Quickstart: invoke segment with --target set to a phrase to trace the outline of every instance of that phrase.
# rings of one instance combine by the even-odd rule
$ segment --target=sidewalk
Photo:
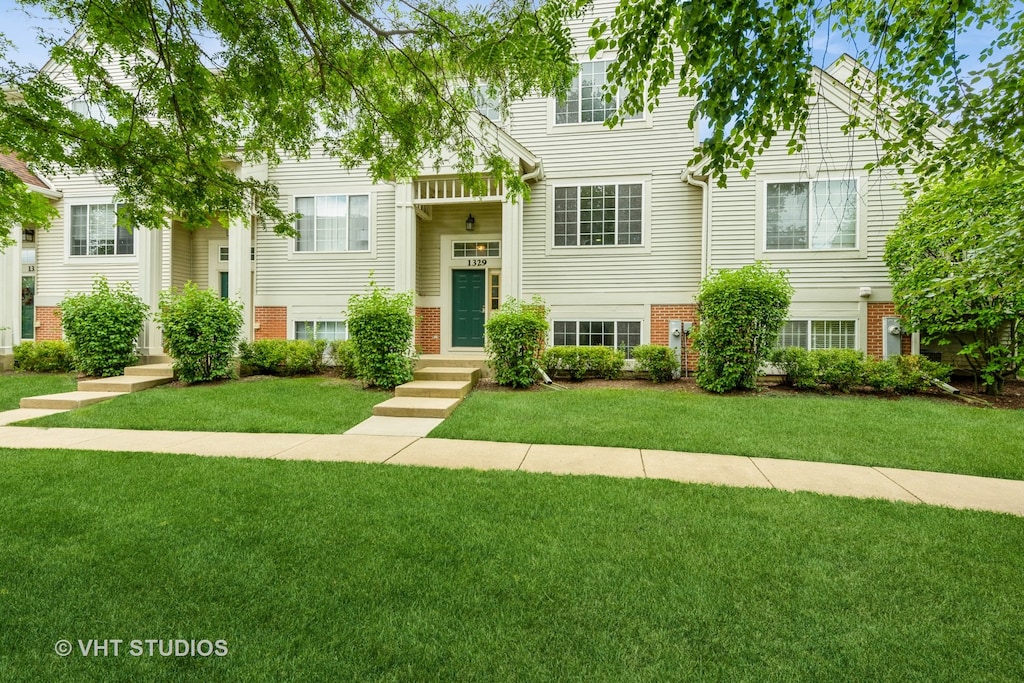
[[[666,479],[685,482],[812,492],[832,495],[882,499],[1006,513],[1024,517],[1024,482],[944,473],[787,460],[621,448],[542,445],[437,439],[414,436],[378,436],[355,434],[310,435],[298,434],[146,431],[134,430],[12,427],[0,425],[0,447],[125,451],[296,460],[345,461],[491,470],[515,470],[544,473]],[[0,424],[6,424],[17,416],[0,412]],[[19,411],[18,420],[32,417]]]

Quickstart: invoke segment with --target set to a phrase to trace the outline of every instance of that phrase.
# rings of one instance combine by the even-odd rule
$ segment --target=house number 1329
[[[467,259],[467,265],[472,267],[473,266],[487,266],[487,259]]]

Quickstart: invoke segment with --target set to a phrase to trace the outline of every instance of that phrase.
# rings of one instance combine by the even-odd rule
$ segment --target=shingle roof
[[[26,164],[15,156],[11,154],[0,153],[0,167],[14,174],[26,184],[48,189],[50,187],[29,169]]]

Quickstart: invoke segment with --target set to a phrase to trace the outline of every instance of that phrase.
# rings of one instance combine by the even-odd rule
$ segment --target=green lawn
[[[1004,515],[774,491],[683,485],[674,482],[384,466],[157,455],[0,450],[0,681],[368,680],[631,681],[1019,680],[1024,667],[1024,519]],[[131,639],[226,640],[227,657],[126,656]],[[78,652],[77,639],[123,639],[121,657],[84,657]],[[53,652],[58,639],[71,639],[77,653],[62,659]]]
[[[826,396],[717,396],[676,391],[590,389],[542,392],[474,392],[455,412],[429,435],[435,437],[535,443],[601,445],[795,459],[928,470],[1024,480],[1024,411],[986,409],[916,398],[890,399]]]
[[[20,372],[0,372],[0,410],[10,410],[18,408],[20,399],[24,397],[75,391],[77,383],[77,376],[73,374],[43,374]]]
[[[329,378],[284,378],[261,377],[249,380],[185,387],[161,387],[120,397],[103,403],[22,423],[34,426],[55,427],[87,427],[137,429],[253,432],[340,433],[368,418],[374,405],[390,397],[387,393],[363,389],[349,381]]]

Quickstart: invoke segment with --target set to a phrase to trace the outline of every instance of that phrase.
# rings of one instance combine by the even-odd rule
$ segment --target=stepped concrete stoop
[[[36,408],[58,410],[68,410],[82,407],[115,398],[118,394],[110,391],[74,391],[55,394],[21,398],[20,403],[20,408]]]
[[[472,389],[482,375],[479,367],[451,367],[432,366],[418,368],[414,373],[414,381],[396,387],[395,396],[373,407],[373,415],[380,417],[427,418],[446,418]]]
[[[174,377],[139,375],[124,375],[122,376],[83,380],[78,382],[79,391],[96,392],[129,393],[140,391],[171,382]]]

